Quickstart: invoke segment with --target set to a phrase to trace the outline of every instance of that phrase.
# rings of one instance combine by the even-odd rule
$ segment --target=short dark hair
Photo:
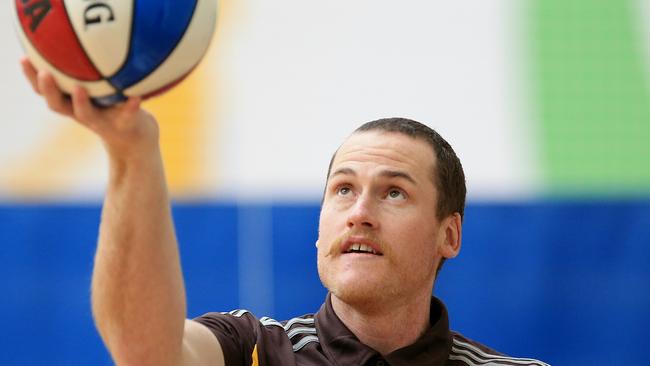
[[[466,195],[466,185],[464,173],[460,160],[448,142],[434,130],[424,124],[410,119],[393,117],[375,120],[364,124],[355,130],[355,133],[371,131],[380,131],[400,133],[416,139],[422,139],[432,147],[436,161],[434,162],[433,181],[438,193],[438,200],[436,210],[437,218],[442,219],[457,212],[463,220]],[[327,174],[328,180],[336,153],[335,151],[330,162]]]

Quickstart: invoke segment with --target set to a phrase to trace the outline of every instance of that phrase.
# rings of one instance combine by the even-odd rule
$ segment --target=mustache
[[[369,241],[373,242],[384,256],[390,255],[390,246],[381,240],[376,234],[368,232],[349,232],[342,235],[334,240],[329,247],[329,249],[325,255],[327,257],[341,255],[342,253],[342,249],[345,244],[351,237],[362,238]]]

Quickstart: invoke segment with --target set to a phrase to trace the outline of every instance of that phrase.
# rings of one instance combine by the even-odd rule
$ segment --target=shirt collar
[[[315,316],[315,323],[322,348],[328,358],[338,365],[365,365],[370,359],[381,358],[386,359],[391,366],[425,366],[444,365],[448,358],[452,341],[451,333],[449,329],[448,314],[445,306],[438,298],[432,297],[430,313],[430,326],[423,335],[418,338],[414,343],[382,357],[378,352],[362,343],[343,323],[334,312],[331,303],[331,297],[329,293],[325,302]]]

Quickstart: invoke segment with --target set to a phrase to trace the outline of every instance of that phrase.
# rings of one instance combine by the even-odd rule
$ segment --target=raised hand
[[[156,149],[158,142],[159,132],[157,124],[154,118],[140,107],[142,98],[132,97],[122,104],[107,108],[101,108],[93,105],[87,92],[81,86],[76,86],[69,97],[57,85],[53,76],[47,71],[38,71],[27,58],[22,58],[21,65],[24,73],[36,93],[42,96],[51,110],[65,116],[72,118],[80,124],[96,133],[103,141],[109,153],[113,157],[129,158],[134,154],[139,154],[148,149]]]

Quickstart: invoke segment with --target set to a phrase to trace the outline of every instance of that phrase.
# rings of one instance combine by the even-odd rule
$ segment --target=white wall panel
[[[387,116],[404,116],[429,124],[449,140],[458,152],[466,169],[471,198],[510,197],[534,193],[538,171],[533,125],[528,117],[525,72],[525,34],[521,32],[522,12],[515,0],[482,1],[460,0],[455,2],[366,0],[317,2],[300,0],[267,1],[259,0],[224,0],[221,4],[221,18],[205,74],[209,105],[196,107],[208,110],[202,133],[209,137],[203,149],[207,181],[201,194],[213,197],[244,198],[312,199],[320,196],[329,157],[345,137],[362,122]],[[0,123],[0,164],[5,167],[7,162],[31,162],[36,151],[57,142],[54,137],[66,127],[30,91],[19,70],[18,61],[20,50],[13,32],[2,32],[0,37],[7,50],[0,55],[1,75],[0,95],[5,116]],[[101,197],[106,173],[100,145],[88,139],[70,159],[75,163],[62,164],[61,181],[52,194],[67,197],[83,192],[84,197]],[[4,173],[0,175],[0,195],[20,197]],[[35,170],[33,180],[47,191],[50,180],[40,178]],[[10,24],[7,12],[0,12],[1,24]]]

